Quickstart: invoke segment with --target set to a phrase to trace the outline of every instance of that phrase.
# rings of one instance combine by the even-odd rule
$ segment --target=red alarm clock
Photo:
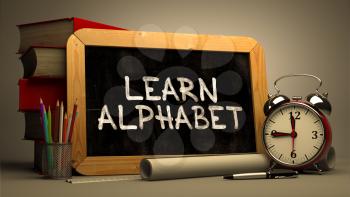
[[[331,105],[327,98],[327,93],[320,94],[319,89],[322,84],[321,79],[313,75],[305,74],[293,74],[280,77],[273,83],[277,93],[269,98],[265,104],[264,109],[266,119],[264,123],[262,140],[266,151],[275,164],[288,168],[298,170],[306,169],[314,166],[316,169],[321,171],[317,163],[325,158],[331,145],[332,137],[332,131],[328,119],[326,115],[330,115],[331,111]],[[303,99],[300,97],[292,97],[291,99],[284,95],[281,95],[277,85],[280,80],[291,77],[311,77],[318,80],[319,84],[314,93],[310,94]]]

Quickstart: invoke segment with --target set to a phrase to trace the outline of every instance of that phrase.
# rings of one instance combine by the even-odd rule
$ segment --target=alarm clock
[[[332,131],[327,116],[331,114],[331,105],[327,98],[327,93],[320,94],[319,89],[322,84],[321,79],[313,75],[305,74],[292,74],[280,77],[273,83],[277,94],[269,97],[264,106],[264,112],[266,116],[263,129],[263,142],[267,155],[273,160],[273,166],[277,164],[283,167],[298,170],[308,169],[314,167],[320,171],[318,163],[326,157],[332,141]],[[291,98],[281,94],[277,84],[280,80],[287,78],[300,76],[313,78],[317,80],[319,84],[314,93],[309,94],[305,99],[299,96],[295,96]]]

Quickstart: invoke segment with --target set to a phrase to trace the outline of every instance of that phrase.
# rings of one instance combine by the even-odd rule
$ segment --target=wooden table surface
[[[197,178],[148,182],[140,180],[131,180],[112,182],[73,184],[67,183],[63,180],[46,180],[31,170],[32,163],[27,161],[19,162],[2,161],[1,166],[1,193],[3,197],[12,196],[65,196],[63,197],[74,196],[92,197],[101,196],[126,197],[129,196],[160,196],[165,197],[178,196],[201,196],[263,196],[267,196],[271,197],[276,196],[280,197],[293,196],[328,196],[350,196],[350,159],[338,159],[336,170],[324,175],[301,175],[297,178],[293,179],[272,179],[250,180],[240,180],[232,181],[224,180],[220,177]]]

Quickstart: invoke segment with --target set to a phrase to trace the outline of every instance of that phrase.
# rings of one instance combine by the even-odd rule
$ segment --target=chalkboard
[[[242,37],[217,36],[125,31],[84,29],[71,36],[67,45],[67,82],[68,108],[72,107],[73,102],[78,99],[79,105],[79,117],[76,130],[73,136],[73,159],[76,170],[83,174],[129,174],[138,173],[138,161],[145,156],[177,155],[175,156],[244,153],[261,152],[260,132],[262,120],[262,104],[266,96],[266,78],[261,46],[254,39]],[[162,37],[166,42],[159,42]],[[195,40],[196,44],[189,45]]]

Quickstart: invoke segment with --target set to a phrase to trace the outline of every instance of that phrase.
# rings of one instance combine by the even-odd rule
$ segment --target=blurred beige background
[[[188,196],[282,196],[327,196],[349,196],[349,189],[349,158],[350,120],[349,116],[350,108],[350,76],[350,27],[349,23],[350,13],[350,0],[329,0],[325,1],[311,0],[272,0],[190,1],[176,0],[172,1],[90,0],[0,0],[1,39],[0,46],[0,85],[1,89],[0,100],[1,105],[0,122],[0,153],[1,157],[0,170],[0,196],[51,196],[57,192],[62,196]],[[330,118],[334,134],[333,144],[338,155],[337,169],[324,176],[302,175],[296,179],[233,181],[225,181],[220,177],[189,179],[152,182],[139,181],[84,184],[72,185],[60,180],[45,180],[31,170],[33,157],[33,141],[22,141],[24,133],[24,115],[17,112],[18,100],[17,80],[22,76],[23,69],[16,53],[19,43],[19,34],[15,25],[25,23],[72,16],[84,18],[133,30],[141,30],[210,34],[238,35],[251,36],[260,42],[265,50],[268,82],[271,92],[273,81],[280,76],[289,73],[308,73],[318,75],[324,82],[323,90],[329,91],[329,98],[333,106],[333,112]],[[282,92],[291,95],[306,95],[314,90],[315,83],[310,80],[287,81],[281,84]]]
[[[23,68],[16,54],[19,44],[19,34],[15,24],[25,23],[74,16],[88,19],[133,30],[142,29],[142,30],[210,34],[238,35],[251,36],[260,42],[265,50],[268,82],[271,92],[273,81],[280,76],[289,73],[308,73],[318,75],[324,82],[323,90],[329,91],[329,98],[333,106],[333,112],[330,118],[334,134],[333,144],[339,157],[348,157],[349,151],[350,128],[349,123],[350,100],[349,96],[350,36],[349,20],[350,16],[350,2],[343,0],[318,1],[314,0],[308,1],[294,0],[286,1],[257,0],[251,1],[154,1],[120,1],[116,0],[82,1],[62,0],[58,1],[40,0],[1,0],[1,17],[1,55],[0,70],[1,102],[0,126],[1,138],[0,148],[2,161],[31,161],[33,157],[33,142],[21,140],[24,134],[24,117],[22,113],[17,112],[18,100],[18,92],[17,81],[22,76]],[[282,84],[282,92],[291,95],[304,95],[314,91],[315,83],[309,80],[288,81]]]

